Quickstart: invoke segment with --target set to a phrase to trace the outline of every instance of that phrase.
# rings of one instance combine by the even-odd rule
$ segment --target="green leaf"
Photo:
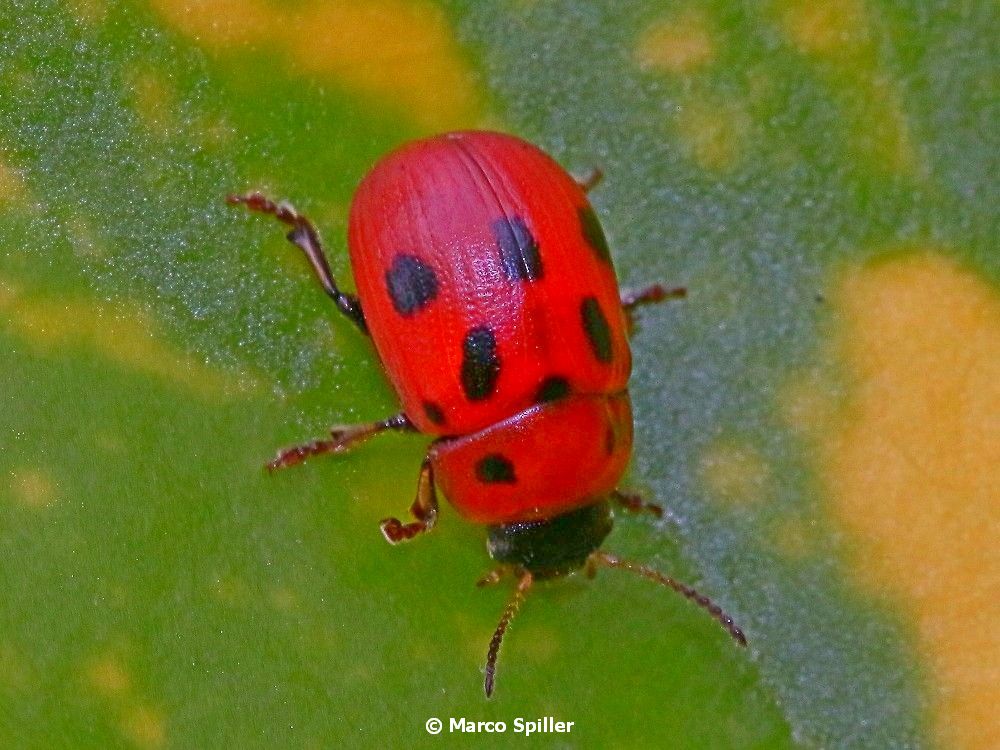
[[[468,744],[477,738],[450,732],[449,718],[507,722],[507,733],[479,739],[522,745],[515,718],[574,721],[569,734],[536,734],[539,743],[589,747],[995,747],[997,514],[1000,335],[996,11],[992,4],[824,2],[714,3],[375,0],[366,2],[21,2],[0,10],[0,372],[4,373],[0,503],[0,745],[16,747],[297,747]],[[642,310],[633,342],[637,447],[630,483],[670,509],[665,521],[621,514],[606,547],[699,586],[748,632],[749,650],[738,649],[703,611],[647,582],[610,572],[537,586],[505,639],[494,700],[481,695],[486,645],[510,591],[471,585],[490,567],[482,531],[446,507],[434,534],[398,548],[383,544],[376,522],[409,506],[426,439],[391,434],[354,453],[268,476],[261,468],[279,446],[322,436],[329,425],[386,417],[397,405],[370,345],[330,306],[275,223],[226,208],[225,194],[254,187],[291,200],[323,228],[335,275],[348,280],[344,230],[352,189],[379,155],[413,136],[462,127],[504,128],[536,142],[576,173],[600,166],[606,178],[592,195],[624,284],[685,284],[688,299]],[[430,717],[445,722],[441,738],[425,732]]]

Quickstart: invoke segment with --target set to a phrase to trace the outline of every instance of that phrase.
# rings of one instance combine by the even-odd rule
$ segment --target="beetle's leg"
[[[477,587],[482,588],[495,585],[501,581],[509,574],[514,572],[512,566],[505,564],[496,567],[481,577],[476,583]]]
[[[656,504],[646,502],[640,495],[633,493],[627,493],[617,489],[612,491],[611,496],[617,503],[630,512],[640,512],[645,511],[650,513],[658,518],[662,517],[664,512],[662,507]]]
[[[650,286],[638,289],[624,289],[620,291],[620,298],[622,306],[626,314],[627,332],[630,336],[635,326],[635,321],[633,317],[635,308],[641,305],[656,303],[670,299],[682,298],[686,296],[686,287],[665,288],[658,283]]]
[[[430,530],[435,524],[438,511],[438,505],[433,475],[433,470],[430,458],[426,456],[421,467],[416,497],[409,510],[415,521],[404,524],[396,518],[389,518],[382,520],[380,526],[384,537],[389,543],[394,545],[412,538],[419,534]]]
[[[259,192],[254,192],[243,195],[229,195],[226,200],[231,205],[244,204],[251,210],[272,215],[280,221],[292,227],[291,231],[286,235],[288,240],[297,246],[304,252],[325,292],[329,295],[340,311],[344,314],[364,333],[369,333],[359,299],[356,295],[345,293],[338,288],[323,250],[318,232],[309,219],[299,213],[288,201],[274,202]]]
[[[314,441],[282,449],[273,460],[266,464],[266,468],[271,471],[296,465],[313,456],[330,453],[345,453],[375,435],[387,430],[412,431],[416,429],[405,414],[401,412],[384,420],[365,424],[334,426],[330,431],[331,438]]]
[[[592,167],[585,175],[575,178],[575,180],[581,189],[587,194],[602,181],[604,175],[602,170],[596,167]]]
[[[684,298],[688,291],[683,287],[666,288],[659,284],[655,284],[639,289],[624,289],[620,291],[621,306],[630,312],[636,307],[642,305],[661,302],[670,299]]]

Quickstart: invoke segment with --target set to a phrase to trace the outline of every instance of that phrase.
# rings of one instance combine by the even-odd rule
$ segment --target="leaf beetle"
[[[276,202],[257,192],[228,196],[228,202],[271,215],[290,227],[287,238],[304,252],[325,292],[362,333],[370,336],[403,410],[379,422],[331,428],[331,437],[284,449],[267,467],[284,468],[323,453],[343,453],[384,430],[420,432],[433,438],[421,467],[410,521],[387,518],[380,525],[385,539],[394,545],[432,529],[438,516],[438,488],[464,518],[487,526],[487,550],[499,566],[480,580],[480,585],[499,582],[505,573],[515,573],[518,582],[488,647],[484,685],[487,696],[493,693],[497,657],[504,634],[534,580],[605,567],[628,570],[673,589],[707,610],[741,646],[747,644],[742,630],[718,606],[692,588],[650,568],[600,550],[612,526],[612,501],[632,510],[661,510],[617,489],[632,451],[632,413],[627,387],[631,366],[628,315],[638,305],[685,294],[654,285],[635,293],[620,293],[606,237],[586,195],[601,173],[579,183],[546,154],[519,138],[493,131],[451,132],[406,144],[381,159],[360,183],[349,210],[348,245],[357,294],[342,291],[333,277],[315,226],[286,202]]]

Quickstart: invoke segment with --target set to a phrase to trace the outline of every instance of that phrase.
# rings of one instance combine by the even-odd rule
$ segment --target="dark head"
[[[519,577],[518,585],[499,622],[489,645],[485,673],[485,690],[487,697],[493,693],[497,658],[504,634],[521,605],[534,580],[568,575],[582,568],[592,577],[599,568],[615,568],[629,571],[675,591],[704,609],[716,619],[740,645],[747,645],[743,632],[719,606],[693,588],[651,568],[600,550],[601,545],[612,529],[612,513],[609,501],[601,501],[549,519],[496,525],[488,527],[488,549],[492,558],[501,564],[501,568],[480,581],[480,585],[499,581],[504,570],[516,572]],[[642,507],[629,502],[629,496],[616,493],[617,498],[629,507]]]
[[[610,505],[606,500],[548,519],[503,524],[489,527],[487,545],[490,556],[497,562],[530,572],[534,578],[539,579],[566,575],[582,568],[592,553],[598,549],[611,531],[613,523]]]

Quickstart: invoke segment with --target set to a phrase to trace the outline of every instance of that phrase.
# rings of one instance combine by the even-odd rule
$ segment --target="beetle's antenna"
[[[592,577],[596,572],[596,566],[628,570],[671,589],[702,607],[719,622],[739,645],[746,646],[748,642],[743,632],[735,623],[732,618],[710,599],[696,590],[650,567],[630,561],[602,551],[595,551],[589,557],[587,563],[587,573]]]
[[[533,582],[533,577],[530,571],[524,571],[520,579],[512,597],[504,611],[490,642],[487,657],[484,686],[486,696],[490,698],[494,689],[496,662],[503,637],[511,621],[518,611],[525,597]]]

